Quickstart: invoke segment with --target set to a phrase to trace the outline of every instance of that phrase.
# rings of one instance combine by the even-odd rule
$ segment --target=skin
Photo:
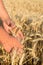
[[[18,52],[20,50],[21,51],[23,47],[20,43],[21,42],[17,41],[17,39],[9,35],[8,34],[2,27],[1,25],[0,28],[0,40],[4,48],[7,52],[11,52],[10,51],[14,46],[14,49],[17,49],[15,50],[19,49]]]
[[[3,4],[2,0],[0,0],[0,17],[2,19],[3,27],[2,26],[0,26],[0,41],[2,44],[4,48],[7,52],[10,52],[13,47],[15,50],[18,50],[18,52],[22,52],[23,49],[23,45],[17,39],[9,35],[8,33],[10,33],[11,30],[15,27],[15,24],[14,23],[12,23],[12,20],[10,18]],[[17,34],[18,35],[18,37],[21,37],[23,39],[23,35],[22,32],[20,30],[19,33]],[[3,27],[5,27],[3,28]],[[12,42],[13,42],[13,43]]]

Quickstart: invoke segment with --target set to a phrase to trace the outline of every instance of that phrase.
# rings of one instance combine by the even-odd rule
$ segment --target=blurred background
[[[23,40],[21,40],[21,44],[23,44],[25,48],[24,49],[23,55],[22,53],[21,56],[19,56],[17,55],[15,50],[12,51],[12,56],[9,55],[11,54],[8,54],[3,48],[1,44],[0,47],[0,64],[3,65],[43,65],[43,0],[3,0],[4,5],[9,15],[12,20],[12,22],[14,22],[15,23],[17,27],[19,27],[21,31],[22,31],[25,37],[25,39]],[[13,30],[11,31],[13,32],[12,35],[15,34]],[[22,59],[21,57],[22,55]]]

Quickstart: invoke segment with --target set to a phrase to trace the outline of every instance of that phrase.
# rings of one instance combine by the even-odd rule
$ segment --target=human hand
[[[15,32],[15,29],[18,29],[18,28],[15,24],[10,18],[8,14],[9,13],[4,12],[6,13],[2,12],[2,16],[0,13],[1,17],[1,18],[3,22],[3,26],[5,30],[9,33],[11,33],[11,32],[13,28]],[[21,39],[23,39],[24,38],[23,33],[19,30],[18,31],[16,30],[17,31],[16,38]],[[4,14],[3,15],[3,13],[4,13]]]
[[[10,33],[12,34],[16,34],[15,35],[18,40],[20,40],[24,39],[23,33],[21,31],[12,21],[9,21],[8,25],[6,22],[3,22],[4,29],[10,34]],[[12,32],[13,30],[13,33]]]
[[[15,26],[15,25],[11,20],[7,20],[3,22],[4,29],[9,33],[10,33],[10,32]]]
[[[11,32],[12,32],[13,36],[15,36],[20,42],[23,38],[24,40],[24,36],[21,30],[20,31],[20,27],[19,29],[16,25],[15,28],[13,28]]]
[[[7,51],[5,52],[9,52],[13,49],[14,49],[18,52],[16,53],[20,52],[21,53],[23,49],[23,45],[14,37],[9,35],[8,34],[2,27],[1,25],[0,27],[0,40],[3,46],[3,48]]]
[[[2,41],[3,46],[6,51],[11,53],[11,52],[13,49],[16,50],[17,54],[21,54],[23,52],[23,48],[24,46],[15,38],[11,36],[7,37],[9,38],[6,37],[5,41],[4,39],[4,44]]]
[[[13,45],[13,49],[16,50],[18,54],[24,53],[23,52],[24,45],[22,45],[15,37],[15,41],[14,38],[12,38]]]
[[[1,0],[0,5],[1,6],[0,9],[0,18],[2,19],[4,28],[9,34],[10,32],[14,26],[11,20],[10,19],[8,14],[6,10],[3,5],[2,0]],[[3,38],[2,36],[3,41],[2,42],[4,47],[7,52],[10,52],[10,50],[13,46],[15,49],[15,47],[19,49],[21,49],[23,47],[16,39],[16,42],[14,38],[13,40],[10,36],[10,39],[7,33],[6,34],[7,35],[3,34],[3,32],[6,33],[5,32],[2,28],[2,33],[3,35],[2,34]],[[4,39],[4,37],[5,37],[5,38]],[[14,45],[14,43],[15,43],[15,44]],[[17,45],[17,43],[18,43],[18,44]]]

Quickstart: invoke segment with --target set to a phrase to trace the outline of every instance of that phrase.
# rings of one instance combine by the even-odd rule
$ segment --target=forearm
[[[0,18],[4,19],[9,18],[9,16],[5,8],[2,0],[0,0]]]

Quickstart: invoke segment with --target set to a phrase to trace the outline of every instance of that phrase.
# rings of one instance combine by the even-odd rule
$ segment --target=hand
[[[14,28],[14,31],[16,34],[15,34],[17,39],[20,40],[24,39],[23,33],[19,30],[18,31],[17,30],[18,28],[13,22],[9,21],[8,23],[4,22],[3,23],[4,28],[8,33],[12,33],[11,32]],[[17,33],[15,32],[17,31]]]
[[[21,54],[23,47],[23,46],[15,37],[8,35],[8,34],[2,27],[1,25],[0,28],[0,41],[1,41],[4,48],[8,53],[9,51],[10,53],[11,49],[15,48],[13,49],[17,50],[17,54],[19,51]]]
[[[23,52],[23,50],[24,46],[15,38],[15,41],[14,48],[17,52],[19,54]]]
[[[9,36],[8,40],[7,37],[3,44],[4,49],[8,52],[9,52],[13,49],[17,51],[18,54],[21,54],[23,51],[23,46],[17,39],[12,37],[13,36]]]
[[[10,39],[9,38],[7,43],[6,41],[4,47],[7,52],[11,51],[10,50],[10,47],[11,49],[13,44],[14,49],[18,51],[17,52],[18,54],[23,52],[23,45],[16,39],[23,39],[24,38],[22,32],[19,30],[18,29],[17,35],[15,39],[12,37]],[[14,25],[10,26],[8,26],[4,21],[3,25],[5,30],[9,33],[10,33],[10,31],[14,28],[12,27],[16,28]],[[9,48],[7,47],[9,44]],[[13,24],[13,23],[12,22],[12,24]]]
[[[1,18],[3,22],[4,29],[9,33],[11,32],[13,28],[17,28],[17,26],[13,23],[8,14],[8,12],[7,14],[4,10],[2,13],[2,16],[0,13]],[[23,34],[19,29],[16,36],[18,39],[23,39],[24,38]]]
[[[9,19],[7,23],[7,21],[3,22],[4,29],[9,33],[10,33],[10,32],[15,26],[15,24],[11,21]]]
[[[9,37],[8,34],[6,33],[6,35],[4,34],[6,32],[2,29],[2,33],[3,35],[0,35],[3,36],[2,38],[3,40],[2,42],[5,49],[6,49],[7,52],[10,52],[10,50],[13,47],[15,48],[15,47],[20,50],[23,46],[18,41],[10,37],[9,39]],[[3,26],[4,26],[4,28],[9,34],[11,30],[14,27],[12,21],[10,20],[9,16],[5,8],[4,7],[2,2],[2,0],[1,0],[0,5],[1,7],[0,7],[0,17],[2,20],[3,21]],[[6,37],[4,38],[4,37]],[[4,32],[4,33],[3,32]],[[4,35],[4,36],[3,35]]]

